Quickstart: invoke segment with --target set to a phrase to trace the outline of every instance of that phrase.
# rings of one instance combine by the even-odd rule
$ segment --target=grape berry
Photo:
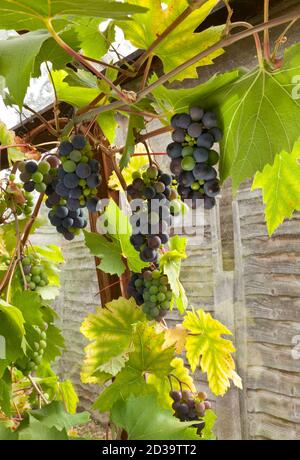
[[[211,405],[209,401],[206,401],[207,397],[206,393],[202,392],[195,394],[190,391],[184,390],[183,391],[172,390],[169,394],[173,401],[172,407],[174,411],[174,416],[181,421],[194,421],[196,422],[194,426],[198,428],[199,434],[203,428],[205,423],[201,420],[204,416],[206,410],[211,409]]]
[[[217,172],[214,166],[219,162],[219,154],[213,149],[213,145],[221,140],[222,136],[222,132],[218,127],[218,122],[214,112],[205,112],[201,107],[191,107],[188,113],[175,114],[171,120],[171,124],[174,129],[172,133],[172,138],[173,142],[167,146],[167,153],[171,160],[170,169],[175,176],[178,182],[178,192],[182,199],[191,199],[193,209],[197,206],[199,200],[204,200],[204,209],[210,209],[215,206],[215,197],[220,193],[220,185],[217,176]]]
[[[24,257],[23,257],[21,261],[24,275],[26,280],[27,286],[29,290],[34,291],[39,287],[43,287],[48,285],[49,283],[48,277],[46,273],[45,268],[41,260],[34,254],[30,254]]]

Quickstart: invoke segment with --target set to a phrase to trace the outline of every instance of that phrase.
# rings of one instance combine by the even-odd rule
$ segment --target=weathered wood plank
[[[289,373],[273,369],[269,369],[265,367],[249,366],[248,369],[248,374],[247,385],[248,389],[257,390],[267,390],[273,393],[282,394],[288,396],[300,398],[300,373]],[[274,394],[274,398],[276,397]]]

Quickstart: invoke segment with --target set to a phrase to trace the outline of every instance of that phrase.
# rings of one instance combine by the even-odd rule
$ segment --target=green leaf
[[[100,377],[103,372],[108,373],[108,369],[100,366],[106,363],[112,365],[111,358],[119,358],[132,347],[134,328],[135,324],[146,319],[144,314],[137,306],[133,298],[129,299],[121,298],[112,301],[106,305],[105,308],[99,308],[95,314],[91,314],[86,318],[81,327],[82,334],[92,342],[85,349],[86,357],[84,361],[81,377],[84,383],[97,383],[97,376],[100,370]]]
[[[231,175],[234,191],[238,188],[239,184],[246,179],[254,176],[257,171],[262,171],[266,164],[272,164],[276,155],[283,150],[288,152],[292,150],[294,142],[299,138],[300,124],[300,105],[299,98],[293,93],[297,88],[295,80],[300,73],[300,45],[299,43],[286,50],[284,57],[284,64],[279,70],[271,72],[263,68],[256,69],[246,74],[227,88],[222,89],[218,91],[204,102],[205,106],[214,108],[218,111],[220,120],[225,134],[221,144],[220,175],[222,182]]]
[[[33,72],[36,57],[40,50],[42,45],[50,36],[48,32],[44,30],[30,32],[23,35],[0,41],[0,74],[4,77],[11,96],[16,102],[20,109],[22,108],[24,98],[29,84],[30,78]]]
[[[91,80],[89,80],[89,86],[83,88],[82,83],[79,87],[78,81],[75,85],[74,79],[71,80],[72,84],[70,84],[70,74],[63,70],[52,71],[52,75],[57,94],[57,96],[60,101],[64,101],[79,108],[84,106],[88,104],[100,94],[95,81],[95,87],[90,87]]]
[[[185,251],[187,239],[176,235],[170,239],[169,244],[169,251],[164,254],[160,259],[160,266],[165,274],[167,275],[172,292],[173,290],[174,298],[178,309],[182,314],[188,306],[188,300],[186,296],[185,291],[179,279],[180,275],[181,265],[181,260],[187,257]]]
[[[17,238],[16,240],[16,235],[15,222],[13,221],[9,223],[1,225],[0,230],[0,239],[5,243],[5,247],[8,252],[11,253],[13,252],[16,246]],[[37,218],[31,228],[30,234],[34,233],[36,229],[42,226],[45,221],[41,218]],[[29,218],[24,219],[18,219],[20,233],[22,233],[25,227],[29,220]]]
[[[84,424],[89,421],[89,416],[88,412],[83,412],[75,414],[71,414],[65,411],[63,403],[59,401],[54,401],[49,404],[41,409],[31,411],[30,414],[33,418],[40,422],[43,425],[49,428],[55,428],[59,431],[65,429],[67,430],[74,426]]]
[[[24,319],[21,311],[17,308],[11,305],[0,299],[0,336],[4,337],[6,344],[6,360],[14,361],[18,356],[22,355],[25,347],[24,337],[25,333],[24,324]]]
[[[142,129],[145,127],[144,120],[143,118],[136,115],[135,115],[130,114],[129,119],[127,131],[127,136],[126,141],[122,155],[119,165],[121,170],[127,166],[130,160],[131,155],[133,155],[135,148],[136,141],[135,138],[135,134],[134,130],[137,129]]]
[[[262,171],[256,174],[252,185],[252,189],[262,189],[263,196],[263,200],[265,204],[265,215],[269,236],[271,236],[276,229],[286,218],[290,219],[295,210],[300,210],[300,166],[298,159],[300,156],[300,140],[295,144],[292,154],[283,151],[276,156],[273,165],[266,165]]]
[[[155,49],[153,53],[159,57],[163,63],[165,73],[173,69],[195,55],[195,50],[199,52],[208,48],[220,40],[223,30],[223,26],[209,28],[199,33],[194,33],[194,31],[205,19],[209,14],[212,9],[218,2],[218,0],[208,0],[199,8],[195,8],[193,12],[174,29]],[[130,40],[132,44],[138,48],[147,49],[158,36],[187,8],[188,4],[187,0],[168,0],[166,3],[159,0],[130,0],[130,4],[147,6],[148,11],[142,15],[133,16],[133,23],[118,21],[117,24],[123,29],[126,39]],[[223,50],[219,49],[203,59],[192,65],[187,69],[176,76],[175,78],[181,80],[185,78],[197,78],[197,73],[196,68],[201,65],[213,64],[213,59],[222,54]]]
[[[24,422],[17,431],[18,439],[21,440],[52,440],[59,441],[68,440],[67,430],[59,430],[54,427],[48,427],[44,425],[38,420],[30,415],[28,416],[28,422]]]
[[[64,380],[66,381],[59,382],[58,385],[66,410],[71,414],[76,414],[77,405],[79,401],[79,399],[72,383],[70,380]]]
[[[240,70],[236,69],[224,74],[216,74],[207,81],[192,88],[178,89],[171,89],[161,85],[153,89],[151,93],[154,97],[155,101],[154,105],[156,106],[158,111],[162,112],[164,116],[167,116],[168,120],[176,113],[187,112],[191,106],[196,105],[205,98],[209,99],[215,92],[221,88],[227,87],[239,78],[241,74]],[[159,78],[154,74],[148,83],[154,83]]]
[[[12,389],[12,385],[10,373],[8,369],[7,369],[4,375],[1,377],[0,382],[0,409],[3,413],[9,417],[11,416],[11,403]],[[0,439],[2,439],[1,437],[0,435]]]
[[[102,258],[98,268],[108,273],[120,276],[125,270],[125,265],[121,258],[126,258],[129,269],[134,272],[139,272],[150,264],[141,261],[139,254],[134,248],[129,240],[132,233],[132,228],[127,217],[120,209],[114,201],[110,199],[109,203],[98,222],[99,228],[102,232],[107,234],[107,236],[101,234],[91,233],[84,230],[85,242],[92,255]]]
[[[18,434],[14,431],[7,427],[4,422],[0,421],[0,439],[1,441],[8,440],[10,441],[19,439],[18,438]]]
[[[98,18],[89,19],[85,18],[78,18],[75,20],[73,20],[73,28],[76,32],[78,36],[80,43],[80,47],[84,55],[93,58],[100,60],[107,52],[109,48],[110,43],[103,32],[100,32],[99,26],[102,20]]]
[[[163,409],[158,403],[155,395],[148,395],[144,396],[132,396],[123,402],[119,402],[113,407],[111,415],[112,422],[124,430],[128,433],[128,440],[200,440],[195,428],[191,428],[194,422],[181,422],[173,416],[171,411]]]
[[[115,113],[112,111],[107,111],[100,114],[97,118],[97,122],[99,125],[105,136],[108,140],[110,144],[114,144],[116,136],[116,130],[118,126],[118,124],[115,118]]]
[[[230,386],[230,378],[235,382],[235,364],[231,355],[236,350],[230,340],[222,338],[221,335],[232,335],[230,331],[222,324],[218,321],[212,318],[210,314],[200,310],[196,311],[188,312],[184,318],[183,325],[189,333],[186,339],[186,355],[192,371],[194,372],[199,365],[203,373],[207,373],[208,382],[211,390],[216,396],[224,395]]]
[[[86,0],[83,6],[82,0],[73,0],[70,2],[67,0],[37,0],[2,0],[0,7],[0,27],[7,29],[21,30],[26,29],[32,30],[44,28],[46,20],[66,19],[55,23],[62,28],[67,24],[67,19],[69,16],[109,18],[118,18],[125,19],[131,14],[145,11],[144,8],[114,1],[106,0]]]
[[[216,437],[212,430],[213,430],[217,417],[215,413],[211,410],[206,410],[203,419],[205,423],[205,425],[201,432],[201,438],[204,440],[216,440]]]
[[[21,291],[19,290],[14,293],[12,300],[13,305],[18,308],[21,312],[25,321],[30,324],[39,325],[37,326],[43,327],[44,323],[42,311],[42,304],[41,299],[38,293],[31,291]]]
[[[44,361],[50,362],[55,361],[56,357],[61,356],[63,347],[64,347],[65,343],[61,331],[58,327],[53,324],[49,324],[47,329],[46,332],[47,337],[46,340],[47,345],[44,351],[43,360]]]
[[[42,247],[33,245],[32,248],[33,250],[44,258],[45,258],[49,261],[51,261],[54,263],[63,263],[64,259],[62,253],[61,248],[55,245],[50,244]]]
[[[131,394],[146,394],[154,390],[153,385],[147,385],[145,381],[145,374],[153,374],[159,377],[170,374],[171,368],[171,362],[174,356],[174,347],[163,348],[164,340],[164,334],[155,332],[155,326],[149,326],[144,323],[140,323],[137,327],[133,337],[133,351],[129,354],[129,358],[125,366],[117,376],[111,385],[102,392],[93,407],[103,412],[108,411],[117,400],[124,400]]]

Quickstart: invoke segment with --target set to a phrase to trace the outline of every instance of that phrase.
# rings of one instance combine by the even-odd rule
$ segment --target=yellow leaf
[[[231,354],[235,352],[235,348],[230,340],[222,338],[221,334],[232,335],[230,331],[222,324],[218,321],[212,318],[210,314],[201,310],[188,312],[183,322],[183,326],[188,330],[188,335],[186,341],[187,358],[191,366],[193,373],[199,365],[203,373],[207,373],[209,386],[212,392],[217,396],[224,395],[230,386],[230,379],[240,388],[241,382],[235,372],[235,364]]]
[[[122,170],[122,174],[127,185],[132,184],[132,173],[135,171],[140,171],[148,166],[149,162],[146,150],[143,144],[140,143],[135,146],[135,154],[141,153],[146,155],[131,156],[129,164]],[[108,180],[108,185],[110,189],[115,190],[121,190],[121,186],[118,178],[114,170]]]
[[[170,346],[175,345],[175,349],[178,354],[182,353],[185,347],[185,345],[187,333],[186,329],[180,324],[175,327],[176,328],[167,329],[165,332],[165,337],[164,348],[166,348]]]

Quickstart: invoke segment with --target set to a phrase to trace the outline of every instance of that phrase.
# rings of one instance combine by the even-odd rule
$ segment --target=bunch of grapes
[[[62,142],[59,147],[59,153],[61,164],[58,169],[57,182],[55,188],[57,195],[65,199],[67,207],[71,211],[86,207],[92,212],[96,212],[98,203],[97,192],[97,188],[101,183],[102,179],[100,173],[100,165],[98,161],[93,158],[93,153],[89,144],[83,135],[74,135],[71,141],[67,140]]]
[[[27,285],[29,290],[34,291],[39,287],[43,287],[48,285],[49,283],[48,277],[44,266],[42,262],[35,254],[32,253],[22,258],[21,262]]]
[[[178,180],[178,192],[183,199],[191,199],[194,208],[197,204],[197,200],[204,200],[204,209],[212,209],[215,205],[215,197],[220,193],[220,186],[216,170],[213,166],[217,164],[219,160],[219,156],[217,152],[212,149],[213,145],[221,140],[222,136],[222,132],[218,127],[218,122],[214,112],[205,112],[202,108],[196,107],[192,107],[188,113],[175,114],[171,120],[171,124],[174,129],[172,133],[172,143],[167,146],[167,153],[171,160],[170,168],[172,172]]]
[[[171,306],[172,296],[172,291],[171,291],[167,276],[162,274],[158,269],[152,270],[154,271],[146,270],[141,273],[133,273],[130,281],[128,285],[128,295],[132,296],[136,301],[137,304],[141,306],[148,319],[151,320],[161,321],[166,315]]]
[[[158,250],[169,241],[168,231],[170,226],[172,214],[176,212],[179,205],[177,200],[178,196],[177,192],[173,185],[171,176],[160,171],[155,165],[151,165],[142,175],[138,172],[133,173],[133,183],[128,187],[127,191],[131,199],[139,199],[144,200],[143,206],[137,211],[133,210],[133,214],[130,219],[133,229],[133,233],[131,237],[131,242],[135,249],[140,252],[140,258],[146,262],[156,262],[158,258]],[[133,201],[130,206],[136,206]]]
[[[26,359],[21,359],[16,362],[16,367],[20,369],[24,375],[27,375],[34,371],[36,371],[41,363],[47,343],[46,341],[47,337],[46,332],[45,332],[48,326],[45,322],[42,330],[39,326],[35,325],[32,327],[33,331],[32,330],[32,335],[34,335],[34,340],[27,352],[28,353]]]
[[[52,155],[46,158],[38,163],[31,160],[18,163],[18,169],[20,172],[20,178],[24,185],[24,190],[28,192],[32,192],[35,190],[40,193],[44,193],[46,190],[48,185],[52,183],[55,178],[57,174],[57,169],[59,165],[59,160],[56,156]]]
[[[173,401],[172,407],[175,413],[174,412],[175,417],[182,421],[196,421],[195,426],[201,431],[204,426],[204,422],[201,420],[204,416],[206,410],[211,409],[211,405],[209,401],[206,401],[207,397],[206,393],[202,392],[195,394],[190,391],[186,390],[181,391],[173,390],[169,393]],[[200,421],[197,423],[198,419]]]

